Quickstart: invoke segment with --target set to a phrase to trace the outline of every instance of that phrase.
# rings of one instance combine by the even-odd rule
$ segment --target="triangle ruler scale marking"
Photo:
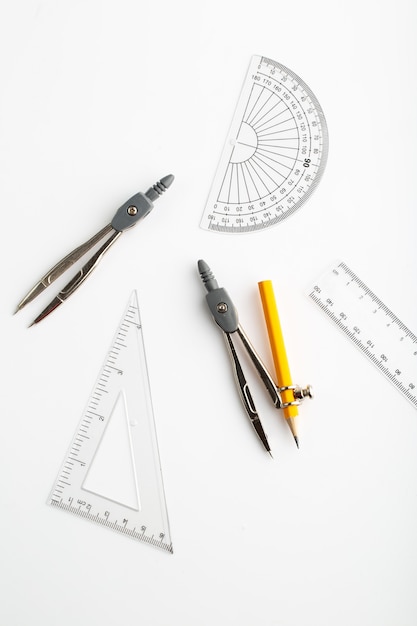
[[[328,134],[326,121],[319,102],[309,87],[292,71],[275,61],[255,54],[251,60],[206,204],[200,226],[206,230],[229,233],[244,233],[262,230],[279,223],[300,208],[309,197],[321,179],[327,159],[328,145]]]
[[[48,499],[48,504],[90,520],[131,537],[173,553],[160,463],[137,294],[133,291],[114,338]]]

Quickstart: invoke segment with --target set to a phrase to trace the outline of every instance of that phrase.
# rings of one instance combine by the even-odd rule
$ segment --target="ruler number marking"
[[[417,401],[416,396],[412,394],[416,386],[415,373],[415,361],[413,357],[417,356],[417,350],[410,351],[410,342],[415,345],[417,338],[408,328],[367,286],[346,264],[340,263],[337,267],[328,272],[321,280],[315,284],[309,296],[336,324],[352,341],[409,400],[417,408]],[[382,317],[377,327],[371,319],[381,312],[385,317],[389,319],[385,322]],[[337,313],[333,310],[337,304],[342,302],[343,310]],[[360,290],[355,294],[352,288]],[[365,330],[360,328],[363,323]],[[345,311],[350,310],[349,316]],[[345,280],[346,275],[350,280]]]

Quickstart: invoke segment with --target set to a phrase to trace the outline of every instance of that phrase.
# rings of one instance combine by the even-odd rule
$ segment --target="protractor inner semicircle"
[[[258,138],[256,132],[253,127],[246,122],[242,122],[237,139],[234,143],[234,147],[230,162],[235,163],[241,163],[247,161],[253,156],[257,149],[258,145]]]
[[[241,204],[258,200],[275,191],[290,175],[300,150],[300,135],[296,120],[291,110],[283,99],[266,87],[255,84],[252,89],[224,179],[218,198],[220,202]]]

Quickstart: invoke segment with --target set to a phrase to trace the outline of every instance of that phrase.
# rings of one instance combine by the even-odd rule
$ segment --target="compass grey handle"
[[[154,206],[153,202],[159,198],[168,188],[172,183],[174,179],[174,175],[169,175],[164,177],[147,190],[145,193],[139,192],[133,196],[120,207],[114,216],[111,223],[111,227],[118,231],[123,231],[133,226],[140,220],[148,215]]]
[[[153,203],[144,193],[140,192],[133,196],[118,209],[112,220],[111,225],[113,229],[121,232],[133,226],[141,219],[147,216],[153,207]]]

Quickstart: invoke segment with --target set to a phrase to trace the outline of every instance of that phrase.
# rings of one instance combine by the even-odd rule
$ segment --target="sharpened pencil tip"
[[[294,439],[298,449],[299,449],[299,444],[298,437],[296,436],[294,436]]]
[[[271,450],[268,451],[272,459],[273,458],[274,458],[272,454]]]

